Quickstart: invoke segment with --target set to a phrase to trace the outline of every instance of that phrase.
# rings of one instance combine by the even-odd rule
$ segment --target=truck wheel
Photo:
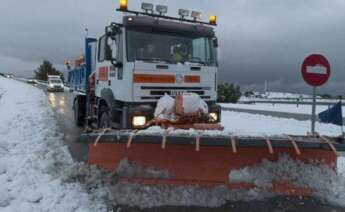
[[[82,110],[79,104],[77,99],[74,104],[74,116],[75,124],[80,127],[84,126],[85,120],[85,118]]]
[[[110,112],[107,107],[102,107],[101,109],[101,113],[99,121],[99,128],[105,129],[107,128],[111,128],[111,117]]]

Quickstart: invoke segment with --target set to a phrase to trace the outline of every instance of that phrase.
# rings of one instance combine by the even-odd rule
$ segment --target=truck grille
[[[150,95],[156,95],[163,96],[165,94],[171,95],[171,96],[175,95],[173,91],[152,91],[151,90]],[[199,95],[204,95],[205,93],[205,91],[187,91],[190,92],[195,93]]]
[[[164,87],[146,86],[142,86],[141,89],[146,91],[150,91],[150,96],[145,96],[141,97],[141,99],[148,100],[155,100],[160,98],[166,94],[170,95],[171,96],[175,96],[180,93],[186,92],[195,93],[201,96],[201,98],[205,99],[209,99],[212,97],[208,96],[205,96],[206,91],[210,90],[212,88],[208,87]]]

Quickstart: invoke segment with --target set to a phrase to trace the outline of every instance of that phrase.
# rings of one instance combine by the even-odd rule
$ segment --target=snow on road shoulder
[[[196,135],[201,132],[204,135],[229,136],[229,135],[240,136],[261,136],[265,137],[272,136],[283,136],[284,134],[293,135],[306,135],[310,130],[310,121],[301,121],[293,119],[272,117],[270,116],[253,114],[237,112],[222,111],[222,119],[221,123],[224,127],[224,131],[201,131],[190,129],[192,130],[177,130],[170,134],[179,134]],[[323,135],[328,136],[338,136],[341,134],[341,130],[338,126],[330,124],[316,123],[316,131]],[[159,127],[154,126],[146,130],[141,131],[138,133],[145,134],[163,134],[164,130]]]
[[[284,134],[297,135],[306,135],[309,130],[310,132],[310,121],[300,121],[293,119],[270,117],[272,116],[258,115],[245,113],[233,112],[222,112],[222,124],[225,128],[225,132],[231,133],[236,135],[240,135],[263,136],[280,136]],[[338,126],[330,124],[316,123],[316,131],[323,135],[330,136],[338,136],[341,134],[341,130]]]
[[[66,147],[63,143],[62,135],[58,130],[51,110],[48,104],[47,99],[42,91],[29,85],[12,80],[5,79],[0,77],[0,93],[3,93],[0,104],[0,211],[99,211],[105,210],[101,204],[103,201],[94,201],[78,183],[63,183],[60,177],[63,171],[70,166],[73,165],[73,161]]]

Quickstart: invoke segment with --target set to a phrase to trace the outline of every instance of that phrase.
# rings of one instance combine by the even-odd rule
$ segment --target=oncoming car
[[[50,79],[48,80],[48,84],[47,91],[50,92],[63,92],[64,90],[64,85],[62,81],[63,80],[57,79]]]

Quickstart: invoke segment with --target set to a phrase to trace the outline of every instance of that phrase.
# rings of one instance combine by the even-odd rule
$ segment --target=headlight
[[[218,114],[213,112],[208,115],[210,116],[212,120],[210,121],[218,121]]]
[[[52,88],[53,88],[53,84],[49,84],[49,87]]]
[[[146,117],[144,116],[134,116],[132,122],[133,126],[136,127],[141,127],[145,126],[146,122]]]

